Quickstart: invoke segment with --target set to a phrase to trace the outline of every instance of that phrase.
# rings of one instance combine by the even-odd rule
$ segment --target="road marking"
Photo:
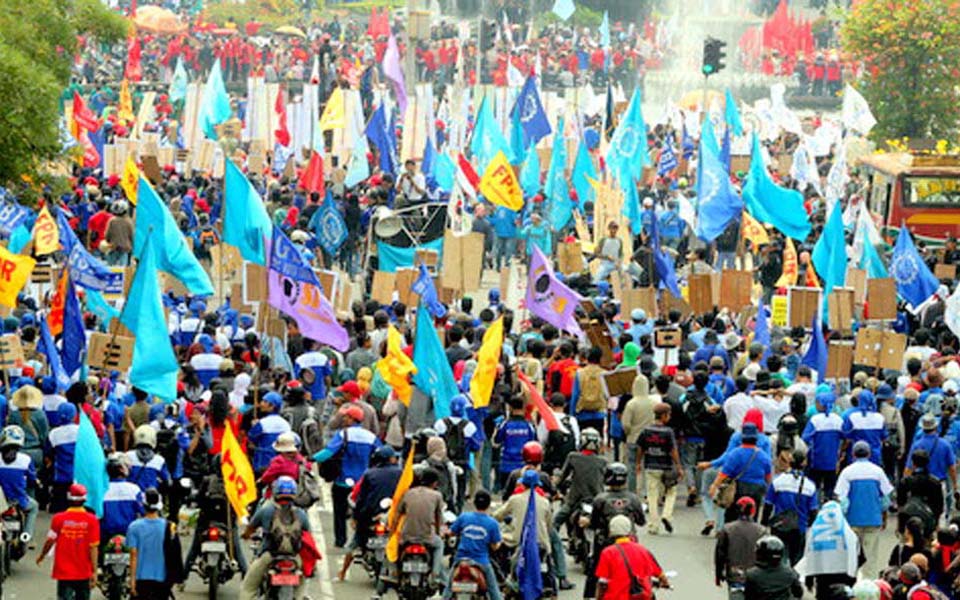
[[[322,523],[321,514],[332,511],[332,499],[328,485],[321,485],[321,501],[319,505],[314,505],[308,512],[312,532],[316,545],[323,555],[318,571],[319,597],[331,600],[335,598],[330,568],[332,555],[328,553]]]

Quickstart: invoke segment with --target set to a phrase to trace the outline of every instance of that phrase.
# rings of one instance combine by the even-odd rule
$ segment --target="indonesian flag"
[[[73,97],[73,118],[78,126],[89,131],[96,132],[100,126],[100,122],[86,104],[78,92],[75,91]]]
[[[275,113],[278,117],[278,126],[275,132],[275,138],[277,143],[284,147],[289,147],[291,140],[291,136],[287,126],[287,117],[284,88],[280,86],[277,96],[274,109]]]
[[[299,183],[300,187],[309,193],[317,192],[322,199],[325,191],[323,156],[318,151],[313,151],[309,162],[302,174]]]
[[[470,162],[466,159],[462,153],[458,153],[457,163],[456,178],[457,182],[463,191],[472,199],[476,202],[478,188],[480,183],[480,178]]]

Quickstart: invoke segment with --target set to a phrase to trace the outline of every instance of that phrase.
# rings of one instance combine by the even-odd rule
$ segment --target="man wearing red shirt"
[[[107,225],[113,217],[107,210],[107,202],[100,202],[100,209],[88,219],[87,229],[90,234],[90,243],[89,248],[92,252],[97,250],[101,241],[103,240]],[[91,194],[91,196],[95,196],[94,200],[100,200],[100,190],[96,188],[96,194]]]
[[[66,511],[54,515],[52,519],[50,529],[43,547],[36,560],[38,566],[56,543],[54,556],[52,576],[57,582],[57,599],[90,600],[90,590],[96,587],[97,577],[95,566],[98,561],[98,548],[100,541],[100,524],[95,514],[86,511],[83,506],[87,498],[87,490],[83,485],[74,483],[70,486],[67,496],[70,506]]]
[[[669,581],[654,557],[645,547],[635,541],[631,535],[633,524],[626,515],[617,515],[610,520],[609,535],[616,541],[601,552],[596,570],[597,582],[597,600],[623,599],[631,597],[631,580],[635,581],[642,587],[645,598],[653,598],[651,578],[657,578],[661,588],[669,588]]]

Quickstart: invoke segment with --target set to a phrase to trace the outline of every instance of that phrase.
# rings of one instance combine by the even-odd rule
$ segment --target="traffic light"
[[[724,49],[728,43],[721,40],[709,37],[704,41],[703,54],[702,73],[707,77],[718,73],[726,67],[723,61],[726,56]]]

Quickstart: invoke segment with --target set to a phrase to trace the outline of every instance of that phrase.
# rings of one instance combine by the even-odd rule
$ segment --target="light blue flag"
[[[647,142],[647,132],[642,113],[642,97],[638,87],[634,92],[629,104],[620,121],[614,133],[607,156],[607,164],[610,171],[624,189],[635,181],[641,178],[643,168],[651,164]]]
[[[320,208],[316,210],[309,224],[313,229],[318,240],[325,251],[334,256],[348,236],[348,230],[344,219],[339,210],[333,197],[332,192],[328,189],[324,200]]]
[[[109,484],[103,447],[94,427],[85,413],[81,410],[74,451],[74,481],[86,487],[87,491],[87,499],[84,505],[94,511],[98,518],[102,518],[104,500]]]
[[[511,119],[520,124],[523,134],[521,147],[525,149],[537,143],[552,132],[548,118],[537,90],[536,77],[531,74],[526,80],[511,110]],[[518,159],[515,164],[520,164]]]
[[[99,291],[87,289],[85,293],[85,299],[86,309],[98,317],[106,330],[108,328],[112,320],[119,317],[120,312],[109,304],[108,304]]]
[[[759,140],[754,133],[753,140],[753,150],[749,175],[743,190],[743,198],[751,215],[759,221],[770,224],[789,237],[802,241],[807,237],[811,228],[810,220],[803,203],[803,196],[799,192],[778,186],[772,180],[763,162]]]
[[[701,130],[700,143],[701,141],[701,147],[705,146],[707,148],[716,156],[720,156],[721,152],[721,148],[718,142],[711,119],[707,116],[704,120]]]
[[[730,222],[741,214],[744,205],[743,201],[733,188],[728,175],[718,155],[710,148],[706,138],[701,137],[699,175],[696,183],[697,201],[697,217],[695,231],[698,237],[707,242],[711,242],[721,234]]]
[[[596,170],[584,139],[581,139],[579,144],[576,158],[574,164],[571,179],[578,198],[579,205],[582,211],[585,203],[594,201],[595,197],[595,190],[588,179],[599,180]]]
[[[225,186],[223,228],[223,241],[237,248],[244,260],[266,267],[267,251],[267,242],[272,237],[272,224],[263,201],[254,187],[232,160],[227,158],[225,170]]]
[[[643,221],[641,213],[639,197],[635,183],[625,186],[624,192],[625,192],[624,202],[622,206],[621,213],[627,219],[630,224],[632,235],[637,236],[641,234],[643,227]]]
[[[603,16],[599,29],[601,47],[605,50],[611,49],[611,43],[609,19],[608,11],[605,10]]]
[[[875,247],[867,240],[865,240],[863,252],[860,263],[860,268],[866,270],[868,279],[879,278],[884,278],[888,277],[887,270],[882,261]]]
[[[565,141],[562,134],[564,130],[564,124],[562,116],[558,119],[557,132],[554,138],[550,165],[545,186],[545,192],[548,203],[548,212],[547,216],[553,230],[558,232],[566,226],[572,217],[573,207],[565,172],[567,160],[566,155]]]
[[[168,90],[168,94],[170,102],[177,102],[186,98],[188,85],[189,81],[187,73],[184,66],[182,57],[178,57],[174,73]]]
[[[62,393],[70,386],[71,382],[70,376],[66,373],[61,362],[59,353],[57,349],[52,336],[45,316],[39,317],[40,329],[40,335],[37,341],[37,350],[45,355],[52,374],[56,383],[58,392]]]
[[[938,290],[939,282],[927,266],[918,252],[914,244],[911,236],[904,223],[901,223],[898,239],[894,248],[889,270],[897,285],[898,294],[914,308],[919,306],[933,295]]]
[[[348,159],[346,168],[347,170],[344,182],[344,187],[351,188],[368,178],[371,175],[367,155],[369,149],[365,135],[360,135],[355,140],[353,148]]]
[[[10,235],[10,240],[8,245],[8,249],[15,254],[19,254],[24,247],[29,243],[32,237],[31,231],[22,224],[18,224],[12,231]]]
[[[499,151],[503,151],[509,161],[513,163],[513,154],[493,114],[492,108],[486,97],[484,97],[477,113],[476,123],[471,137],[470,150],[478,159],[479,173],[483,173],[489,163]]]
[[[847,260],[845,236],[840,203],[836,202],[814,247],[811,257],[816,273],[823,279],[824,301],[835,287],[843,287],[845,279]],[[824,303],[824,318],[827,318],[827,304]]]
[[[537,194],[541,189],[541,172],[539,154],[535,150],[529,152],[520,173],[520,184],[524,194],[528,198]]]
[[[565,21],[571,17],[575,11],[575,6],[573,0],[555,0],[552,11],[562,20]]]
[[[456,166],[450,156],[445,152],[441,152],[438,156],[434,168],[434,178],[439,189],[444,192],[448,193],[452,192],[455,184],[456,172]]]
[[[526,159],[526,146],[524,130],[520,121],[520,115],[518,111],[514,111],[511,116],[510,135],[509,141],[511,149],[513,153],[513,160],[510,164],[517,165],[522,164]]]
[[[158,273],[159,265],[156,241],[165,239],[155,231],[144,239],[139,257],[139,261],[127,298],[127,304],[124,308],[121,321],[135,336],[132,365],[129,377],[133,385],[168,402],[173,401],[176,396],[177,375],[179,366],[171,344],[163,311]],[[142,206],[144,188],[141,184],[138,206]]]
[[[560,179],[564,179],[567,160],[566,148],[565,141],[562,134],[564,130],[564,119],[560,115],[557,122],[557,134],[554,136],[550,162],[548,166],[547,178],[544,184],[544,191],[548,200],[553,196],[554,190]]]
[[[765,306],[764,306],[762,293],[758,299],[757,314],[755,322],[754,335],[754,343],[762,344],[765,350],[765,355],[769,352],[769,348],[771,341],[770,329]]]
[[[427,307],[421,301],[417,313],[413,360],[418,367],[418,372],[414,375],[413,382],[419,389],[432,398],[436,419],[442,419],[450,416],[450,399],[458,393],[457,386],[450,366],[433,325],[433,320]]]
[[[730,89],[726,89],[725,106],[725,119],[727,128],[732,131],[735,136],[739,136],[743,135],[743,127],[739,111]]]
[[[179,279],[193,296],[212,296],[214,291],[210,278],[197,260],[169,211],[146,179],[142,175],[139,182],[136,226],[134,240],[134,255],[140,257],[147,238],[153,229],[155,239],[154,250],[156,257],[157,268]]]
[[[226,91],[222,76],[220,62],[219,60],[215,60],[203,90],[198,116],[204,135],[213,140],[217,139],[215,127],[229,119],[232,114],[229,97]]]

